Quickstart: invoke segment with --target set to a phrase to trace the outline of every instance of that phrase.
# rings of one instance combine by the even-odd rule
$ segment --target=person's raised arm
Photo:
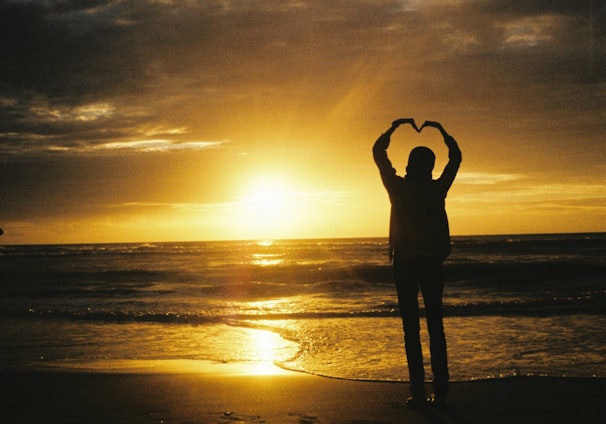
[[[377,139],[373,147],[373,152],[380,151],[385,151],[389,147],[390,141],[391,136],[400,125],[408,123],[414,127],[418,131],[419,131],[413,119],[400,119],[393,121],[392,126]]]
[[[407,123],[413,126],[418,132],[418,129],[413,119],[400,119],[393,121],[392,126],[376,140],[373,146],[373,158],[379,169],[383,178],[384,176],[391,174],[395,174],[395,171],[387,155],[386,151],[390,143],[390,137],[399,126]]]
[[[449,151],[449,161],[442,173],[439,179],[444,185],[445,190],[448,191],[455,178],[462,160],[462,154],[455,139],[447,133],[440,123],[431,121],[426,121],[421,127],[421,131],[425,126],[437,128],[441,133]]]

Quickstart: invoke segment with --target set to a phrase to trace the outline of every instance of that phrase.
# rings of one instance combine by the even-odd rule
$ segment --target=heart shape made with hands
[[[393,126],[397,126],[405,124],[410,124],[419,134],[426,127],[433,127],[439,129],[442,127],[439,123],[432,121],[425,121],[420,128],[417,125],[414,119],[410,118],[408,119],[401,119],[395,120],[392,124]]]

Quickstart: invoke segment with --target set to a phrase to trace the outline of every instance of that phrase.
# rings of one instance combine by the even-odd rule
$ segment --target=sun
[[[284,208],[288,203],[289,193],[285,185],[278,181],[266,180],[261,180],[256,182],[249,187],[248,191],[244,196],[244,202],[254,208],[265,212],[277,209]]]
[[[276,238],[285,233],[292,233],[301,220],[304,207],[301,192],[294,187],[287,179],[277,176],[264,176],[255,178],[247,184],[239,201],[240,224],[247,233],[254,234],[256,238]]]

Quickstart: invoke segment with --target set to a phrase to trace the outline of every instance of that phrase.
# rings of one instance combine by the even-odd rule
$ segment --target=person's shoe
[[[423,397],[425,396],[416,396],[412,395],[406,398],[406,406],[410,408],[421,408],[427,406],[427,400]]]
[[[432,393],[427,399],[427,403],[437,408],[444,407],[445,405],[446,396],[438,394]]]

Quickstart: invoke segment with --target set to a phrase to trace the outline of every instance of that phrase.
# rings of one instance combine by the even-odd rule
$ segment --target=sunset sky
[[[463,163],[446,203],[453,235],[606,231],[606,2],[583,0],[337,0],[107,1],[1,0],[0,7],[0,223],[3,244],[346,237],[387,236],[389,202],[372,159],[371,146],[396,117],[439,121],[457,140],[463,153]],[[446,163],[448,153],[437,130],[428,127],[420,135],[404,126],[395,133],[388,154],[401,174],[410,148],[420,144],[430,146],[437,154],[435,178]]]

